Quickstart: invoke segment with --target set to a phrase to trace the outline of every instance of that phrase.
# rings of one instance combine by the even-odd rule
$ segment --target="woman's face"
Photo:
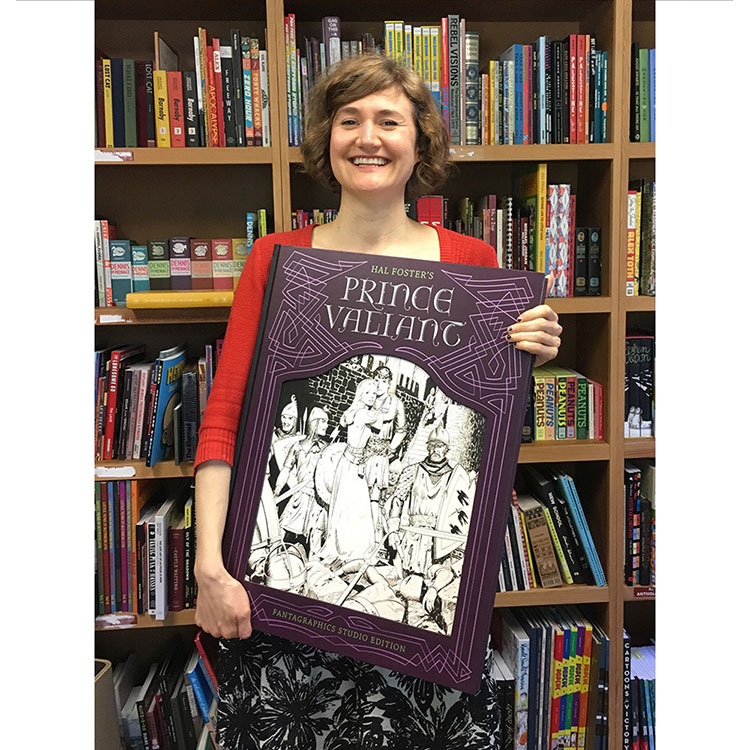
[[[330,141],[330,157],[333,174],[341,185],[343,191],[360,197],[390,196],[402,200],[406,185],[418,160],[416,145],[417,132],[412,104],[400,88],[394,86],[350,103],[340,108],[333,118]]]
[[[377,399],[377,394],[378,388],[375,380],[369,380],[362,385],[360,395],[361,400],[366,406],[371,407],[374,405]]]

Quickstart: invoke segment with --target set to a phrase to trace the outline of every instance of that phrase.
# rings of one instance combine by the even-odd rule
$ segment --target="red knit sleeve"
[[[235,295],[226,331],[220,359],[199,431],[199,440],[194,466],[211,459],[222,460],[232,466],[236,439],[246,386],[255,345],[274,246],[277,240],[271,234],[256,240],[246,262]]]

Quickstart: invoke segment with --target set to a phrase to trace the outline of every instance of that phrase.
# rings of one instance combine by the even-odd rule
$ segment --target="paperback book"
[[[492,541],[502,537],[508,516],[533,358],[507,344],[501,332],[523,312],[544,300],[543,274],[397,258],[376,262],[368,255],[276,246],[236,450],[224,551],[227,568],[248,590],[255,628],[469,692],[478,690],[500,561],[500,547]]]

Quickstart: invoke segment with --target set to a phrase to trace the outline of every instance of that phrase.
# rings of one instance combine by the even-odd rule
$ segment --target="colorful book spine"
[[[111,240],[109,244],[111,261],[111,275],[113,302],[117,306],[125,306],[127,294],[133,291],[132,265],[132,257],[131,244],[129,240]]]
[[[157,147],[171,147],[171,130],[169,112],[169,95],[167,71],[159,70],[154,70],[154,90],[155,112],[156,142]]]
[[[186,290],[191,288],[191,265],[189,237],[173,237],[169,239],[169,261],[171,289],[176,290]]]
[[[190,270],[191,278],[191,290],[213,289],[212,261],[211,250],[211,241],[207,239],[190,239],[190,252],[191,266]]]
[[[185,129],[184,120],[184,107],[182,81],[182,74],[177,71],[170,71],[166,73],[167,79],[168,104],[170,135],[170,143],[171,147],[186,147]]]
[[[149,279],[148,256],[148,250],[146,245],[134,245],[131,247],[132,255],[132,292],[149,291],[150,287]]]
[[[211,244],[212,272],[213,280],[213,288],[217,290],[230,290],[234,289],[233,278],[232,247],[232,239],[212,239]]]

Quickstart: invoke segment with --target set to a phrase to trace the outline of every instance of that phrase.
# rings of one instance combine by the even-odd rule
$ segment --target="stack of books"
[[[655,296],[656,212],[656,182],[639,179],[630,181],[627,200],[627,217],[626,296]]]
[[[557,466],[524,466],[518,472],[505,537],[505,553],[499,573],[498,592],[517,591],[575,584],[605,586],[606,579],[573,478]]]
[[[197,435],[223,344],[222,338],[204,346],[204,355],[194,362],[187,362],[185,346],[180,345],[160,351],[155,361],[145,360],[145,346],[141,344],[95,350],[96,395],[95,400],[95,458],[99,461],[144,459],[149,467],[163,460],[173,460],[177,464],[194,459],[197,448]]]
[[[176,637],[170,642],[165,656],[143,668],[135,652],[131,652],[125,660],[116,666],[114,673],[115,701],[122,739],[128,750],[147,750],[151,748],[178,748],[186,750],[218,750],[219,746],[216,734],[218,683],[214,669],[201,639],[202,635],[199,630],[192,652],[188,651]]]
[[[126,305],[128,294],[135,292],[159,292],[167,290],[204,290],[231,291],[236,289],[246,260],[255,238],[267,234],[266,209],[260,209],[257,213],[248,211],[246,221],[247,235],[241,238],[205,239],[177,235],[166,239],[151,239],[141,244],[134,240],[117,238],[117,225],[106,219],[95,219],[95,241],[96,303],[99,307]]]
[[[655,142],[655,48],[641,48],[638,42],[633,42],[631,49],[631,95],[630,140],[634,142]]]
[[[491,626],[492,641],[501,658],[495,668],[498,675],[510,672],[514,681],[513,726],[513,743],[499,746],[539,750],[564,747],[583,747],[603,750],[607,747],[608,725],[607,718],[609,683],[609,638],[599,625],[584,616],[578,607],[512,608],[495,610]],[[498,685],[505,687],[507,677]]]
[[[515,179],[513,193],[508,195],[488,194],[476,199],[465,197],[458,199],[455,210],[451,210],[448,200],[442,195],[424,196],[405,205],[408,215],[416,221],[433,226],[443,226],[462,234],[482,239],[496,250],[498,267],[543,272],[554,277],[549,297],[601,296],[602,236],[600,226],[576,226],[576,195],[572,193],[570,184],[548,183],[546,163],[540,163]]]
[[[480,70],[480,33],[466,29],[466,21],[455,13],[441,18],[441,25],[419,26],[400,20],[385,20],[382,42],[369,32],[354,40],[343,41],[340,17],[330,16],[323,18],[321,38],[305,37],[298,49],[295,14],[289,14],[285,19],[289,145],[299,145],[309,91],[330,65],[351,56],[379,52],[414,70],[432,93],[441,112],[452,145],[602,143],[607,141],[608,53],[597,49],[596,36],[589,34],[572,34],[559,41],[543,34],[529,43],[514,44]]]
[[[534,368],[532,374],[533,396],[527,409],[523,434],[523,442],[550,440],[603,440],[604,393],[602,385],[573,370],[549,365]]]
[[[624,478],[625,516],[626,521],[625,536],[625,582],[627,586],[654,587],[656,582],[655,566],[656,522],[655,489],[655,461],[650,459],[641,459],[626,462]]]
[[[154,60],[140,60],[114,58],[98,49],[96,60],[97,146],[101,148],[169,147],[223,147],[270,146],[270,119],[267,51],[261,49],[257,38],[242,35],[239,29],[231,29],[229,39],[207,38],[205,29],[199,27],[193,42],[194,56],[181,66],[178,56],[158,32],[154,32]]]
[[[155,619],[165,620],[167,612],[194,608],[197,590],[193,573],[195,553],[194,503],[192,494],[187,486],[169,490],[153,480],[119,480],[95,482],[96,547],[97,551],[96,578],[96,616],[120,612],[152,615]]]
[[[293,230],[299,229],[312,224],[320,225],[334,221],[338,214],[338,209],[320,209],[316,208],[311,210],[297,209],[293,212],[291,217]]]

